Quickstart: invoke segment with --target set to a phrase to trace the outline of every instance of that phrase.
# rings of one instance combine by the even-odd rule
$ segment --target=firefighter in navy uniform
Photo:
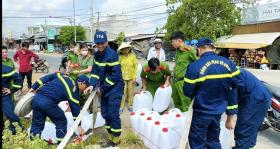
[[[79,94],[83,92],[89,85],[89,78],[84,75],[79,76],[76,82],[69,77],[63,74],[59,73],[54,73],[45,76],[36,81],[32,86],[30,92],[37,91],[32,101],[32,108],[33,112],[32,123],[30,133],[31,131],[31,140],[33,136],[40,136],[44,128],[46,117],[49,117],[52,122],[56,125],[56,133],[57,141],[59,144],[67,133],[67,120],[64,113],[60,107],[58,106],[59,102],[67,100],[74,118],[74,119],[79,115],[80,111],[79,98]],[[81,135],[85,134],[80,126],[78,128]]]
[[[223,57],[219,56],[214,53],[215,48],[213,42],[208,38],[200,38],[197,45],[200,58],[189,65],[184,80],[184,94],[194,100],[193,109],[193,116],[189,136],[189,141],[191,149],[204,149],[206,148],[221,149],[221,145],[219,140],[220,128],[220,121],[222,113],[226,111],[230,94],[231,87],[232,88],[240,87],[244,86],[244,82],[239,77],[240,72],[233,63],[229,60]]]
[[[22,78],[15,70],[14,68],[2,64],[2,110],[4,114],[9,120],[11,124],[10,124],[9,128],[12,132],[13,135],[17,133],[16,132],[14,124],[15,123],[17,122],[21,126],[19,117],[14,113],[14,104],[12,98],[12,93],[13,93],[22,88],[23,79]],[[13,84],[10,83],[13,82]]]
[[[86,89],[85,93],[91,92],[93,89],[98,88],[101,94],[101,113],[106,122],[106,128],[109,134],[109,141],[104,144],[104,147],[115,146],[119,143],[120,139],[119,137],[121,133],[121,123],[119,111],[122,98],[124,90],[124,82],[122,78],[121,68],[117,52],[112,49],[108,46],[108,42],[106,33],[101,31],[97,31],[94,37],[94,41],[98,50],[95,54],[95,59],[90,80],[91,86]]]
[[[233,114],[237,114],[237,119],[236,126],[234,131],[235,137],[235,149],[252,149],[256,146],[257,136],[258,130],[262,123],[267,112],[267,111],[271,104],[271,100],[272,96],[270,92],[264,85],[261,81],[256,78],[253,74],[248,71],[244,69],[240,68],[241,74],[240,72],[240,77],[244,80],[245,84],[245,89],[239,88],[232,90],[231,94],[231,98],[234,99],[230,104],[229,102],[229,107],[234,107],[227,111],[228,118],[227,116],[226,127],[233,130],[235,122],[233,118]]]

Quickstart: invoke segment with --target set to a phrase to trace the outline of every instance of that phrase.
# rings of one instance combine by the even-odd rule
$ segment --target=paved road
[[[256,149],[279,149],[280,147],[280,133],[273,130],[269,128],[270,129],[264,130],[266,131],[259,132],[258,138],[257,145]],[[280,81],[279,77],[280,75],[280,71],[267,71],[252,69],[250,69],[248,70],[255,74],[258,78],[263,80],[269,83],[276,85],[280,87]],[[46,59],[49,62],[50,66],[50,73],[58,70],[59,64],[60,66],[61,56],[63,55],[59,54],[49,54],[51,55],[45,54],[39,54],[39,57],[42,58]],[[15,52],[14,50],[10,50],[9,53],[9,57],[12,57]],[[231,145],[234,145],[233,133],[231,133]],[[170,66],[171,69],[173,69],[174,65],[174,63],[172,62],[168,62]],[[140,61],[141,64],[145,63],[145,61],[141,60]],[[126,117],[129,117],[129,114],[127,114]],[[128,122],[130,121],[128,120],[127,120]]]

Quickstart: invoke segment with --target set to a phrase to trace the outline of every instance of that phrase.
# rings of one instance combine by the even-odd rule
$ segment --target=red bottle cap
[[[146,114],[144,113],[142,113],[139,115],[143,116]]]
[[[163,128],[162,131],[164,132],[168,132],[168,128]]]
[[[157,121],[156,120],[155,125],[160,125],[160,123],[161,122]]]
[[[136,114],[135,113],[135,112],[131,112],[131,116]]]
[[[152,120],[152,117],[147,117],[147,120]]]
[[[181,117],[181,115],[180,114],[176,114],[176,117]]]

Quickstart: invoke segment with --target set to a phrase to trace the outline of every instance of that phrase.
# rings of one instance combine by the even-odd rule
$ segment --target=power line
[[[70,16],[43,16],[45,17],[41,16],[2,16],[2,18],[54,18],[59,19],[57,18],[62,19],[70,19]]]

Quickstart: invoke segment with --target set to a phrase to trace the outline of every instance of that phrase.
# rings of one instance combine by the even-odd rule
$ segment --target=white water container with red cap
[[[134,112],[140,109],[146,109],[151,111],[152,110],[153,98],[152,94],[148,91],[144,91],[138,94],[135,94],[133,104],[133,110]]]
[[[146,133],[145,135],[144,131],[145,127],[146,126],[148,121],[147,122],[147,118],[156,118],[160,117],[159,113],[155,111],[151,111],[147,112],[144,116],[140,116],[139,121],[139,131],[138,133],[142,135],[140,136],[144,141],[146,137],[147,139],[148,134]]]
[[[145,109],[140,109],[135,112],[132,112],[130,117],[130,121],[132,128],[136,134],[137,132],[138,134],[139,126],[139,120],[140,116],[143,116],[149,112],[150,112],[149,110]]]
[[[169,106],[171,102],[172,89],[171,86],[166,87],[162,86],[160,87],[156,90],[156,92],[154,97],[153,106],[153,110],[158,112],[162,112],[166,110]]]
[[[225,123],[226,122],[222,121],[220,123],[221,132],[220,130],[220,137],[219,137],[222,148],[223,149],[230,149],[230,132],[229,130],[225,128]]]
[[[148,146],[152,149],[158,149],[158,139],[161,134],[162,128],[164,128],[175,127],[175,126],[174,122],[171,121],[166,119],[165,117],[161,116],[161,117],[157,119],[154,123],[153,128],[152,126],[152,131],[150,131],[150,135],[149,133],[148,137],[150,141],[150,143],[148,143]]]
[[[146,121],[144,124],[143,133],[144,137],[143,135],[144,138],[143,139],[145,145],[148,146],[149,146],[149,145],[151,142],[151,138],[149,138],[154,124],[156,121],[157,120],[161,117],[160,116],[157,112],[152,115],[147,116]]]
[[[173,127],[162,127],[159,133],[159,135],[157,139],[158,139],[156,145],[157,143],[158,148],[163,149],[178,149],[179,147],[179,146],[181,139],[181,135],[179,131],[178,133],[178,130]]]

